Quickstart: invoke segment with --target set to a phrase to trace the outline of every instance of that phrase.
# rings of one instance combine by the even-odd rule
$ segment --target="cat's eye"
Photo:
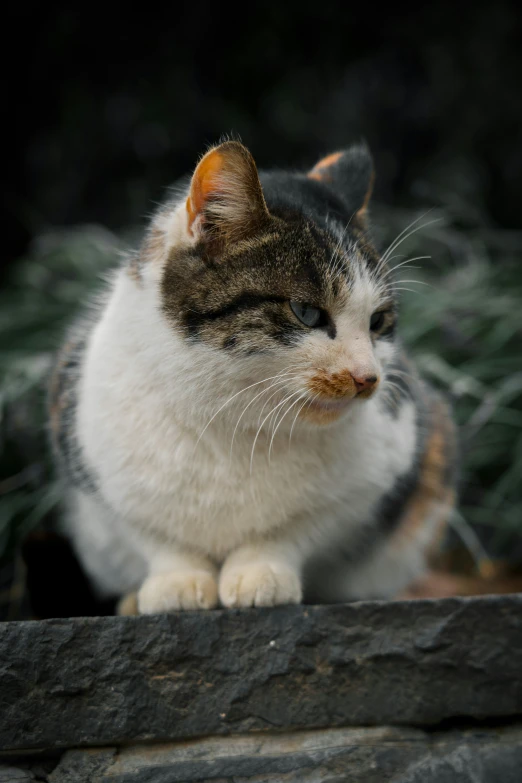
[[[370,330],[374,332],[379,331],[382,327],[384,323],[385,317],[385,313],[381,311],[380,312],[376,312],[371,316],[370,323]]]
[[[319,308],[313,306],[306,303],[299,302],[291,300],[289,304],[296,318],[305,325],[311,328],[315,328],[328,325],[328,317],[324,311]]]

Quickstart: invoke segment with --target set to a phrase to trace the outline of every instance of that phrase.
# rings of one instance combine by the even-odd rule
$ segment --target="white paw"
[[[302,591],[299,577],[295,572],[286,566],[263,563],[254,563],[249,565],[235,566],[225,568],[220,579],[219,592],[221,601],[224,606],[231,607],[273,606],[283,604],[290,604],[299,603],[302,598]]]
[[[214,608],[218,602],[217,584],[212,574],[203,570],[199,570],[157,574],[147,578],[138,593],[138,606],[140,614],[149,614],[174,611],[178,610],[209,609]]]

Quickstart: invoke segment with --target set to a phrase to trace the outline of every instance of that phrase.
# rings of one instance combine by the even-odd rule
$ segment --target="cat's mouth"
[[[350,406],[353,402],[353,398],[344,397],[335,399],[313,398],[306,404],[305,403],[299,415],[303,418],[318,423],[328,423],[333,421],[340,417]]]
[[[340,399],[332,399],[330,400],[312,399],[309,404],[309,408],[324,411],[343,411],[352,403],[352,398],[342,398]]]

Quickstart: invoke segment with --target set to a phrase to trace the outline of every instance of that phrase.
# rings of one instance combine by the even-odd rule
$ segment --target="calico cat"
[[[445,403],[418,376],[396,337],[397,293],[387,255],[380,256],[368,236],[367,211],[374,177],[371,156],[364,144],[330,155],[307,173],[259,172],[249,151],[237,141],[226,141],[203,155],[183,195],[165,204],[154,217],[139,252],[121,264],[95,314],[78,320],[59,354],[50,389],[50,421],[53,443],[67,493],[66,525],[78,555],[100,594],[119,596],[135,590],[140,613],[216,607],[270,606],[307,600],[328,601],[394,597],[424,571],[429,551],[436,546],[454,502],[455,447],[453,423]]]

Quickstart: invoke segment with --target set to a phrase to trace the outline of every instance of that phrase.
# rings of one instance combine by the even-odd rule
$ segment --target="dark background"
[[[3,243],[5,260],[24,254],[31,239],[50,227],[95,221],[116,229],[142,219],[174,179],[189,171],[207,144],[216,142],[223,133],[235,132],[250,146],[259,165],[301,166],[364,135],[375,153],[378,175],[376,196],[383,201],[409,203],[424,196],[423,181],[444,181],[447,191],[465,194],[472,204],[484,206],[493,221],[508,228],[520,227],[522,194],[521,3],[501,1],[469,4],[442,2],[412,5],[318,1],[314,3],[245,4],[225,6],[206,2],[154,5],[109,3],[101,10],[62,3],[10,8],[11,23],[5,28],[18,53],[9,62],[7,86],[2,192],[5,221]]]
[[[391,4],[334,2],[225,5],[205,2],[74,7],[70,4],[11,5],[4,19],[3,161],[0,182],[3,211],[0,304],[0,618],[62,616],[112,611],[95,603],[64,540],[56,535],[61,497],[46,444],[45,388],[47,373],[65,328],[119,252],[121,237],[127,241],[164,196],[166,186],[192,170],[200,154],[224,134],[240,136],[261,166],[310,166],[321,156],[365,137],[373,150],[377,174],[373,215],[387,243],[426,210],[445,219],[413,236],[409,256],[431,255],[423,270],[431,284],[426,297],[404,295],[400,328],[423,373],[452,396],[461,433],[462,463],[460,536],[473,556],[470,569],[483,575],[494,561],[514,563],[522,575],[522,265],[522,35],[522,2]]]

